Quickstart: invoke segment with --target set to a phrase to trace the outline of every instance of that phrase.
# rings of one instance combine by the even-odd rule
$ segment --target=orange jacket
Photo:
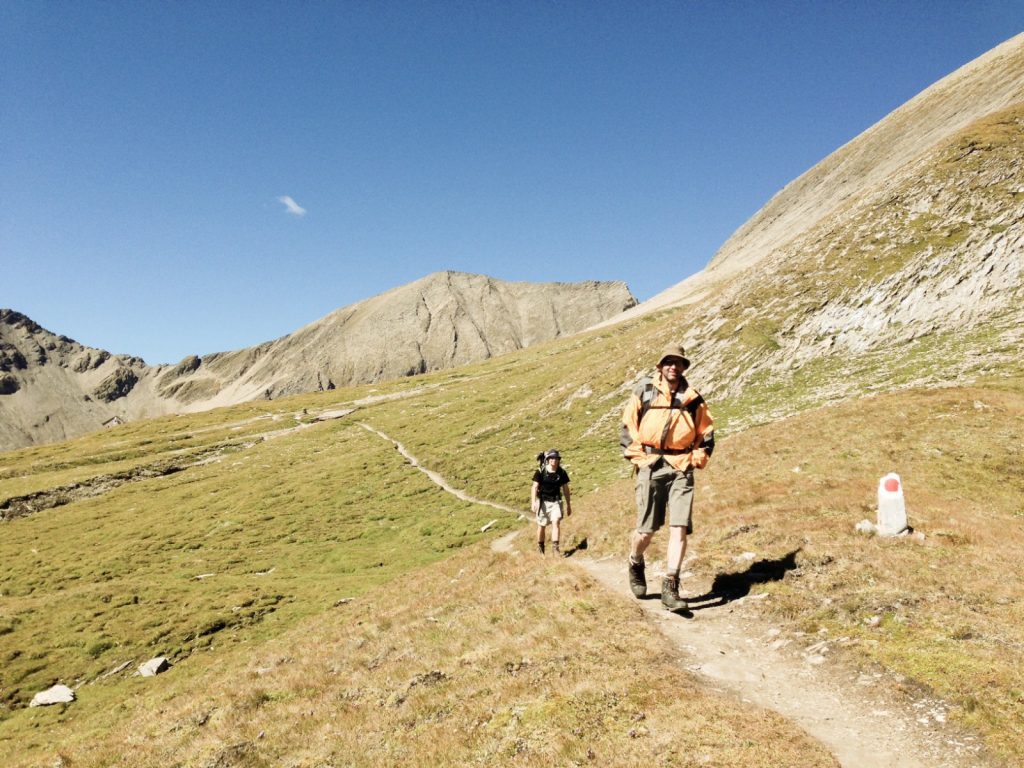
[[[638,421],[642,405],[640,396],[634,391],[624,409],[622,420],[633,440],[624,453],[639,468],[655,462],[661,454],[648,454],[643,446],[650,446],[655,449],[686,450],[693,448],[692,452],[664,455],[665,462],[682,471],[691,466],[699,468],[706,466],[708,459],[706,452],[699,446],[713,434],[713,420],[706,403],[702,402],[696,408],[696,425],[685,407],[700,396],[691,386],[677,394],[677,406],[670,409],[670,388],[659,372],[653,377],[654,393],[649,408],[644,415],[642,422]]]

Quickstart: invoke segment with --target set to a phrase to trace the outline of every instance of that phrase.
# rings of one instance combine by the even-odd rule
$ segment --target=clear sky
[[[4,0],[0,5],[0,303],[86,345],[142,356],[150,364],[248,346],[284,335],[336,309],[445,268],[525,281],[625,280],[641,301],[701,269],[725,240],[787,183],[935,81],[1024,29],[1022,0],[794,2],[477,0],[202,2]]]

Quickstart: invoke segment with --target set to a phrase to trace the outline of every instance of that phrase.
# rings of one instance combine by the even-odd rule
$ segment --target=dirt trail
[[[708,605],[693,604],[692,619],[665,611],[659,600],[660,578],[647,577],[655,598],[636,601],[628,587],[625,556],[595,560],[577,557],[573,564],[587,571],[610,590],[638,603],[673,645],[685,654],[687,669],[706,679],[713,688],[728,691],[749,702],[779,713],[828,746],[844,768],[965,768],[978,765],[978,743],[955,736],[944,727],[945,709],[939,701],[921,699],[910,712],[905,705],[885,700],[876,684],[881,676],[858,675],[843,670],[828,660],[829,648],[842,642],[816,636],[808,647],[786,635],[765,620],[757,607],[763,595],[755,594],[727,602]],[[692,578],[683,582],[684,595],[708,594],[711,587]]]
[[[416,457],[407,450],[404,445],[378,430],[364,423],[360,423],[361,427],[392,443],[405,459],[415,468],[426,475],[433,482],[447,492],[465,501],[495,508],[522,517],[522,512],[507,506],[471,496],[460,490],[453,487],[439,474],[423,466]]]
[[[694,602],[691,618],[664,610],[658,598],[660,575],[657,563],[648,563],[649,598],[637,602],[627,584],[625,556],[594,559],[576,551],[563,562],[587,572],[608,590],[640,606],[651,621],[679,653],[685,667],[718,691],[729,693],[748,703],[778,712],[830,748],[842,768],[977,768],[980,764],[980,746],[974,738],[961,736],[945,725],[945,709],[941,701],[920,699],[909,709],[906,704],[886,700],[877,684],[882,675],[857,675],[829,662],[828,653],[843,639],[817,638],[805,647],[806,638],[787,637],[762,616],[757,605],[768,595],[750,594],[737,599]],[[460,498],[522,515],[518,510],[468,496],[419,463],[398,442],[363,423],[364,428],[395,444],[409,462],[442,488]],[[688,595],[712,595],[711,586],[690,575],[681,585],[681,593]],[[515,553],[516,530],[491,542],[493,550]]]

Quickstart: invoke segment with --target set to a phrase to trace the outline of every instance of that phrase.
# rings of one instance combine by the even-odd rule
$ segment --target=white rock
[[[491,521],[482,527],[481,527],[480,531],[485,532],[491,528],[497,521],[496,519]]]
[[[864,519],[855,526],[857,532],[865,534],[872,534],[877,532],[877,526],[866,519]]]
[[[38,693],[34,696],[30,703],[30,707],[46,706],[61,703],[68,703],[75,700],[75,694],[73,690],[67,686],[61,684],[57,684],[46,690]]]
[[[167,658],[160,656],[149,660],[139,667],[139,674],[145,677],[154,676],[163,672],[170,668],[170,664]]]

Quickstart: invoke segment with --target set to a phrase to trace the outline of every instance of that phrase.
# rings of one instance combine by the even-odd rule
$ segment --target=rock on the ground
[[[62,684],[57,684],[46,690],[36,694],[30,703],[30,707],[46,706],[61,703],[68,703],[75,700],[75,694],[73,690],[67,686]]]
[[[167,658],[160,656],[149,660],[139,667],[139,674],[146,677],[154,676],[170,669],[170,664]]]

